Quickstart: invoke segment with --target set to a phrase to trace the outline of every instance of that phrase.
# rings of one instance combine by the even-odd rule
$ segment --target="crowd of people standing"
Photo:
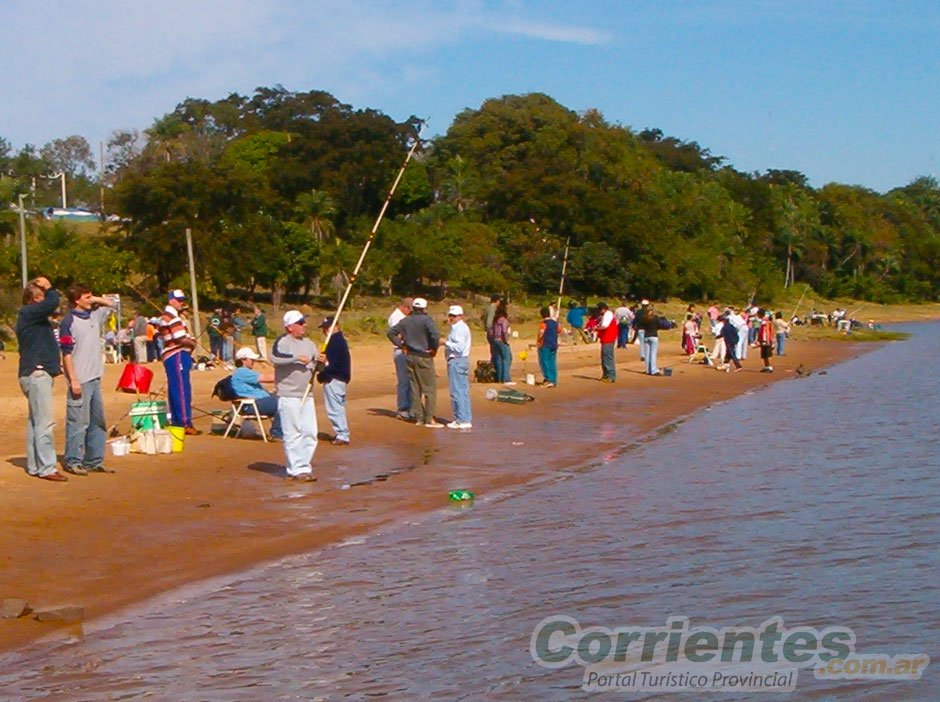
[[[58,470],[52,436],[52,380],[64,371],[68,387],[64,472],[76,475],[111,471],[103,465],[106,431],[101,389],[104,349],[101,333],[112,312],[112,303],[80,283],[68,287],[69,312],[55,328],[53,322],[61,297],[46,278],[38,277],[25,288],[16,327],[20,348],[20,386],[29,403],[26,470],[32,475],[57,482],[69,479]],[[340,447],[351,443],[345,403],[352,372],[350,348],[337,321],[328,316],[318,325],[327,340],[321,352],[307,334],[306,315],[291,309],[282,318],[284,331],[267,351],[267,319],[257,306],[250,320],[242,320],[239,306],[228,312],[220,306],[206,320],[211,354],[223,363],[234,362],[231,384],[235,396],[253,399],[263,415],[273,417],[272,436],[283,440],[288,477],[312,481],[312,461],[319,437],[312,390],[315,381],[321,385],[324,408],[334,432],[331,442]],[[461,305],[451,305],[447,311],[448,333],[444,338],[427,312],[428,300],[419,297],[402,299],[388,318],[387,336],[393,347],[397,416],[425,428],[473,429],[470,389],[470,354],[473,338]],[[647,375],[658,375],[659,331],[674,326],[647,298],[632,306],[624,300],[614,309],[602,301],[590,310],[574,302],[566,317],[570,332],[561,327],[555,305],[542,306],[535,344],[544,388],[558,385],[557,355],[561,338],[567,333],[576,341],[599,341],[601,382],[617,383],[616,352],[636,344]],[[780,314],[752,306],[740,309],[710,305],[703,316],[690,304],[682,324],[681,346],[686,355],[702,354],[703,361],[721,370],[740,369],[749,347],[759,348],[764,372],[773,372],[772,357],[783,355],[791,326]],[[138,362],[153,362],[155,352],[165,369],[170,424],[194,435],[190,374],[197,345],[187,318],[186,295],[180,290],[171,290],[159,318],[133,317],[119,343],[129,339]],[[494,381],[511,387],[512,354],[509,309],[503,296],[493,295],[482,316]],[[437,414],[437,374],[434,359],[443,348],[453,420],[441,422]],[[274,371],[262,375],[254,366],[269,361]],[[706,333],[715,339],[710,354],[705,347]],[[241,345],[249,332],[254,345]],[[273,393],[262,385],[273,384]]]

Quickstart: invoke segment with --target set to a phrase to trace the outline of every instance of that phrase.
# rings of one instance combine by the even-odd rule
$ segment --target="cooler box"
[[[141,402],[133,403],[130,412],[130,416],[133,430],[148,430],[161,429],[167,426],[167,405],[165,401],[154,401],[150,402]]]

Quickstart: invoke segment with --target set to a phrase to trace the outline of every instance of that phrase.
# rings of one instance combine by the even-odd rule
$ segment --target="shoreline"
[[[73,477],[60,486],[29,478],[22,469],[23,449],[8,456],[0,473],[5,519],[0,544],[5,552],[0,598],[19,597],[36,607],[69,604],[84,605],[87,619],[98,619],[167,592],[295,554],[323,548],[446,507],[448,490],[467,487],[482,496],[519,488],[587,464],[612,460],[661,435],[703,408],[773,382],[795,377],[792,368],[801,363],[817,370],[881,346],[833,340],[790,341],[788,356],[774,360],[775,374],[758,374],[759,361],[752,349],[743,373],[723,374],[687,361],[669,335],[659,357],[674,370],[671,378],[650,378],[641,372],[636,346],[617,351],[618,384],[599,384],[598,346],[567,347],[559,352],[560,388],[517,386],[538,398],[525,406],[499,404],[482,399],[488,385],[471,384],[474,418],[473,432],[422,429],[392,418],[394,379],[388,348],[353,347],[354,374],[348,411],[353,432],[352,447],[335,447],[321,441],[313,462],[318,482],[302,486],[283,479],[281,444],[210,436],[189,437],[182,455],[108,457],[117,474]],[[26,618],[0,621],[0,651],[9,652],[41,637],[80,634],[80,627],[56,627]],[[222,371],[193,373],[195,405],[202,406]],[[0,388],[0,402],[12,417],[25,416],[25,401],[8,390],[9,379]],[[10,449],[22,445],[25,426],[12,420],[0,432]],[[106,415],[111,423],[133,398],[112,393],[106,396]],[[450,415],[445,377],[438,360],[438,414]],[[64,386],[57,382],[57,446],[62,446]],[[107,367],[104,385],[113,385],[121,366]],[[320,397],[316,399],[321,430],[327,428]],[[485,356],[480,344],[474,345],[472,361]],[[514,377],[520,376],[523,364],[514,359]],[[196,421],[206,430],[208,419]]]

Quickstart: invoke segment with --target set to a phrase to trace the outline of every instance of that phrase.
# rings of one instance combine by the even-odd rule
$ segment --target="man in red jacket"
[[[606,302],[599,302],[597,306],[598,316],[597,332],[601,347],[602,382],[614,383],[616,381],[615,348],[618,335],[618,325],[615,316],[608,306]]]

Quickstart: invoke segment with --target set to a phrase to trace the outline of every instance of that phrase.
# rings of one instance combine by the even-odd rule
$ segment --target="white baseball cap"
[[[650,303],[648,299],[644,299],[641,301],[641,305],[649,305]]]
[[[464,314],[463,308],[459,305],[451,305],[448,310],[448,315],[461,316]]]
[[[185,300],[186,296],[184,292],[180,289],[174,289],[169,292],[168,296],[168,300]]]
[[[290,310],[283,315],[283,324],[285,328],[293,324],[301,323],[305,320],[305,316],[300,312],[296,310]]]
[[[428,304],[426,299],[418,297],[413,300],[412,304],[412,308],[417,309],[426,309]]]
[[[236,352],[235,357],[238,360],[258,360],[262,357],[249,347],[242,347]]]

